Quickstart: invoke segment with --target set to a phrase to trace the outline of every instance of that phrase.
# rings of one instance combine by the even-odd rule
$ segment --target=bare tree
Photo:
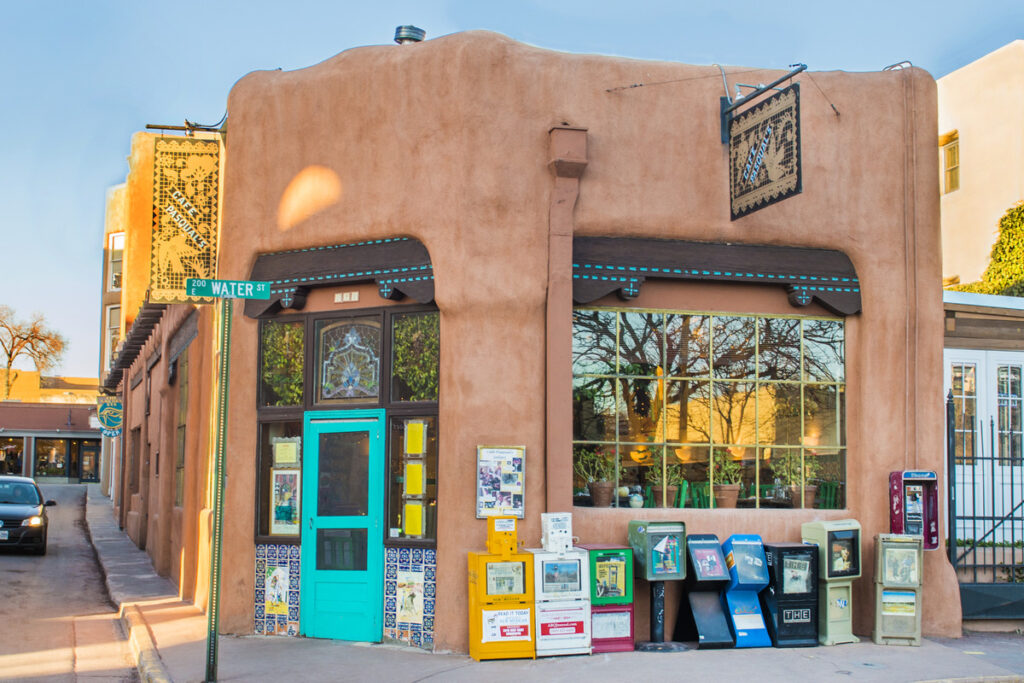
[[[27,321],[16,320],[14,310],[7,305],[0,305],[0,352],[5,369],[4,385],[2,398],[7,399],[14,376],[12,366],[18,358],[31,359],[37,371],[41,373],[56,365],[61,361],[67,342],[63,336],[56,332],[47,328],[43,315],[36,313]]]

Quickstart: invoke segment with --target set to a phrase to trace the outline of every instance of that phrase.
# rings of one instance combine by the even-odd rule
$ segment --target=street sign
[[[189,297],[197,297],[234,298],[253,299],[270,299],[270,282],[188,278],[186,282],[186,292]]]

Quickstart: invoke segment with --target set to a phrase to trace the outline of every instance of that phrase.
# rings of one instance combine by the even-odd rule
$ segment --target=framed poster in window
[[[478,446],[477,461],[477,518],[484,518],[492,516],[513,516],[524,519],[525,457],[525,446]]]
[[[299,535],[301,526],[300,515],[300,470],[294,469],[281,469],[273,468],[271,474],[270,535]]]

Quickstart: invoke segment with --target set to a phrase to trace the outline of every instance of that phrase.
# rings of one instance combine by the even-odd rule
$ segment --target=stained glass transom
[[[349,319],[342,321],[318,321],[317,326],[318,358],[318,402],[361,402],[376,401],[379,395],[380,377],[380,353],[381,333],[379,319]]]

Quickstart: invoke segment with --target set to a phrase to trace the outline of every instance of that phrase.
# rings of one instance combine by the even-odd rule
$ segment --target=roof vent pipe
[[[396,26],[394,41],[401,45],[419,42],[423,40],[425,36],[424,30],[411,25]]]

